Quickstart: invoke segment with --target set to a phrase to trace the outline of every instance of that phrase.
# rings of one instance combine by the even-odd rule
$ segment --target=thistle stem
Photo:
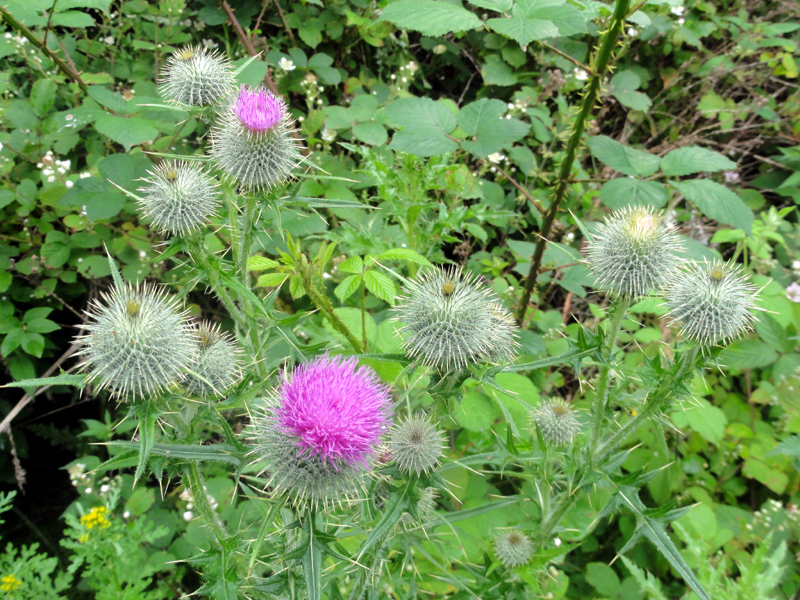
[[[258,204],[258,199],[251,195],[246,198],[245,208],[240,239],[241,240],[238,259],[237,268],[242,282],[247,289],[251,289],[250,278],[247,269],[247,260],[249,259],[254,237],[255,231],[256,212]]]
[[[525,286],[520,302],[516,318],[519,325],[523,324],[528,306],[538,275],[544,250],[559,208],[566,195],[569,184],[570,175],[578,147],[581,142],[585,127],[596,101],[602,80],[605,74],[622,27],[626,18],[630,0],[618,0],[612,19],[610,27],[604,37],[597,54],[594,70],[585,87],[581,107],[572,130],[555,186],[552,202],[544,218],[538,240],[535,248]]]
[[[304,288],[312,303],[319,309],[322,314],[331,324],[335,330],[344,335],[356,353],[363,353],[364,351],[361,343],[353,334],[346,325],[335,312],[334,308],[324,290],[318,291],[311,279],[311,275],[308,269],[306,269],[300,273],[303,280]]]
[[[208,500],[199,470],[195,461],[190,461],[188,465],[184,467],[184,485],[190,490],[195,505],[204,521],[211,530],[219,545],[223,545],[230,537],[230,534],[225,530],[224,526]]]
[[[622,299],[612,304],[613,311],[610,317],[610,321],[606,332],[603,356],[604,364],[600,365],[598,380],[593,408],[593,423],[589,446],[590,452],[594,453],[604,425],[610,389],[609,380],[614,351],[618,334],[630,303],[630,299]]]

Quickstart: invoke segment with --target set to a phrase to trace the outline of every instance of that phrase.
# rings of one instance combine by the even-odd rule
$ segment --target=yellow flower
[[[99,507],[94,507],[88,514],[81,517],[80,522],[89,529],[96,527],[103,529],[110,527],[110,522],[106,516],[108,513],[108,509],[103,506]]]
[[[85,543],[89,541],[89,534],[84,534],[79,537],[79,542],[81,543]]]
[[[0,579],[0,590],[7,592],[11,592],[17,590],[22,586],[22,582],[18,579],[12,574],[10,574],[5,576]]]

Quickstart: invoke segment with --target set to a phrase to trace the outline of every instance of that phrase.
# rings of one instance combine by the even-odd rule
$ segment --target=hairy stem
[[[184,468],[184,484],[191,492],[194,503],[206,525],[210,528],[217,542],[221,545],[230,538],[230,535],[225,529],[219,517],[211,505],[208,499],[199,470],[195,461],[191,461]]]
[[[623,320],[630,303],[628,298],[612,303],[612,312],[606,333],[603,354],[604,364],[600,365],[598,380],[593,408],[593,422],[589,446],[592,454],[596,448],[604,424],[610,390],[609,381],[612,360],[617,337]]]
[[[573,163],[584,132],[585,127],[596,101],[602,79],[605,74],[615,46],[626,17],[630,0],[618,0],[609,29],[604,36],[597,54],[594,70],[586,85],[581,106],[568,143],[555,186],[552,202],[544,218],[538,240],[535,248],[525,286],[517,313],[517,323],[522,325],[537,277],[545,247],[559,208],[566,195]]]
[[[335,330],[344,335],[356,353],[363,353],[364,351],[362,344],[339,317],[335,312],[334,308],[324,290],[319,291],[312,281],[310,270],[307,266],[300,274],[303,280],[304,288],[312,303],[319,309],[322,314],[331,324]]]

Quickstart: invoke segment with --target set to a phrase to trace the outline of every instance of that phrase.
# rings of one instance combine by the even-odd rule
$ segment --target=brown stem
[[[221,0],[220,5],[226,14],[229,22],[232,25],[236,32],[238,37],[250,56],[256,56],[258,53],[249,37],[245,34],[232,9],[226,0]],[[268,72],[266,73],[266,81],[270,91],[277,96],[279,95],[277,90]]]
[[[534,207],[538,210],[540,214],[544,214],[544,210],[532,196],[522,186],[500,167],[496,165],[496,169],[512,183],[517,190],[524,195]]]
[[[296,41],[290,27],[287,22],[284,14],[280,5],[279,0],[273,0],[280,18],[288,37],[294,46],[296,43]]]

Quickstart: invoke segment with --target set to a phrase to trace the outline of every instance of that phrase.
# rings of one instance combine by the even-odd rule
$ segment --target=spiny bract
[[[528,562],[532,554],[533,549],[531,539],[519,530],[510,530],[499,535],[495,541],[495,550],[502,563],[507,567],[514,567],[521,566]]]
[[[186,377],[183,386],[190,395],[203,397],[212,396],[220,396],[240,379],[241,371],[238,362],[241,352],[233,337],[221,331],[218,324],[214,325],[208,322],[201,322],[197,328],[197,334],[196,363]]]
[[[83,357],[82,368],[97,382],[100,389],[109,389],[115,397],[127,396],[136,399],[151,396],[172,383],[183,378],[183,370],[194,364],[196,342],[194,330],[176,300],[167,297],[164,292],[146,284],[133,287],[127,283],[122,289],[116,288],[109,294],[103,293],[104,303],[94,301],[88,314],[90,318],[85,327],[86,334],[76,337],[83,344],[80,353]]]
[[[756,308],[757,288],[745,279],[741,267],[731,262],[727,263],[717,261],[698,263],[693,261],[684,265],[665,288],[665,298],[670,311],[668,315],[672,320],[681,324],[681,332],[683,336],[698,343],[701,347],[709,347],[720,343],[725,344],[737,339],[751,328],[756,319],[750,310]]]
[[[407,473],[413,472],[417,474],[431,470],[437,465],[443,449],[443,441],[441,435],[434,425],[424,418],[418,417],[411,417],[392,428],[389,447],[393,457],[400,470]]]
[[[275,395],[258,401],[251,428],[251,436],[255,443],[254,462],[260,463],[269,476],[269,485],[279,495],[287,495],[297,504],[308,502],[313,504],[339,502],[357,492],[364,474],[369,471],[377,453],[381,437],[387,430],[391,405],[389,390],[368,366],[357,367],[357,359],[323,355],[285,375]]]
[[[578,421],[568,403],[561,399],[545,401],[533,414],[533,419],[546,442],[555,446],[564,446],[569,444],[579,432],[580,426]]]
[[[678,253],[683,247],[682,240],[668,224],[663,212],[637,206],[623,208],[615,212],[603,223],[598,225],[596,233],[587,245],[587,261],[599,285],[615,296],[632,299],[645,295],[651,290],[658,290],[674,273],[679,263]]]
[[[212,139],[211,155],[228,178],[246,189],[266,190],[285,182],[300,161],[299,142],[293,138],[294,131],[293,122],[283,101],[264,88],[249,89],[243,84],[238,95],[224,111],[217,126],[212,130]]]
[[[215,212],[219,203],[218,184],[214,178],[204,172],[199,165],[179,161],[164,161],[148,173],[149,177],[143,180],[149,184],[139,189],[144,195],[138,202],[144,218],[152,222],[158,232],[181,235],[196,229],[208,222]]]
[[[409,283],[403,303],[396,309],[396,319],[403,323],[401,333],[406,335],[403,345],[409,355],[441,370],[466,367],[469,363],[507,361],[513,358],[518,344],[515,338],[517,327],[507,309],[501,305],[491,288],[475,280],[470,273],[463,273],[460,268],[451,267],[444,270],[428,270]]]
[[[215,51],[210,51],[201,46],[187,46],[170,55],[161,77],[163,83],[159,89],[162,96],[178,104],[200,107],[216,103],[235,92],[235,86],[233,71],[229,61]]]

